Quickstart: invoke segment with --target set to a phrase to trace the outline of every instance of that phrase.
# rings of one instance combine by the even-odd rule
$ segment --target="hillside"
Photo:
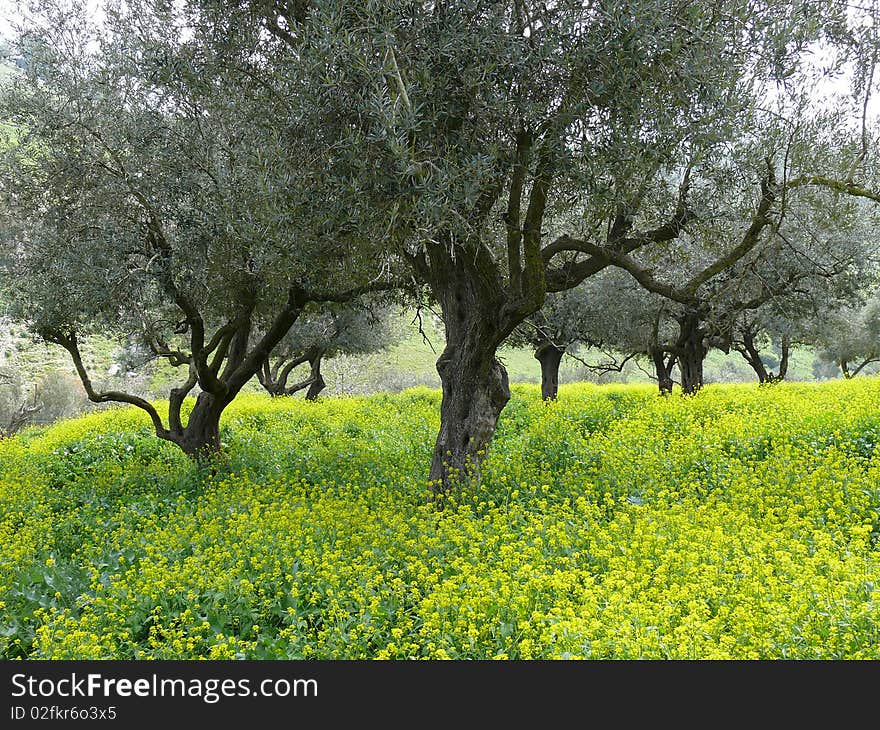
[[[132,409],[112,409],[0,442],[0,652],[4,657],[67,658],[880,658],[878,610],[880,509],[880,379],[821,384],[713,385],[693,397],[659,398],[650,385],[564,385],[558,403],[542,404],[535,386],[516,385],[480,483],[440,512],[428,503],[424,482],[437,421],[439,394],[424,388],[368,397],[328,398],[316,404],[251,395],[230,407],[222,431],[228,455],[213,476],[150,435],[144,417]]]

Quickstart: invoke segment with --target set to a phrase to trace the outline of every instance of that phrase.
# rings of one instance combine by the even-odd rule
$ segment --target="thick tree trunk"
[[[478,477],[480,465],[485,458],[501,412],[510,397],[507,372],[496,356],[497,349],[513,328],[533,311],[523,311],[521,319],[508,313],[502,289],[493,279],[493,272],[488,263],[478,256],[460,252],[454,258],[440,247],[429,249],[432,291],[438,296],[445,328],[446,346],[436,364],[443,392],[440,416],[440,427],[435,445],[429,477],[432,491],[438,494]]]
[[[436,364],[442,385],[441,424],[435,446],[429,478],[435,491],[445,491],[457,483],[469,481],[475,476],[494,434],[500,414],[510,397],[507,372],[495,355],[495,347],[471,340],[469,344],[457,343],[446,348]]]
[[[673,381],[671,371],[675,364],[675,358],[671,357],[667,360],[667,354],[661,347],[651,347],[650,354],[654,366],[659,388],[661,395],[667,395],[673,392]]]
[[[703,367],[704,355],[701,355],[698,350],[694,349],[685,352],[680,355],[678,362],[681,378],[682,391],[686,394],[694,394],[702,388],[703,384]]]
[[[561,348],[548,341],[544,341],[535,351],[534,356],[540,363],[542,376],[542,400],[553,400],[557,398],[559,382],[559,369],[562,358],[565,353],[565,347]]]
[[[205,392],[200,392],[182,433],[175,435],[173,439],[188,456],[198,461],[211,459],[221,451],[221,445],[219,433],[219,425],[222,414],[230,399]]]
[[[310,377],[311,381],[307,392],[305,398],[310,401],[316,401],[320,392],[327,386],[321,374],[320,370],[323,352],[320,352],[310,360],[311,373]]]
[[[686,394],[694,394],[703,387],[703,364],[708,351],[703,342],[703,332],[698,314],[689,311],[679,319],[680,334],[677,344],[677,361],[681,377],[682,391]]]

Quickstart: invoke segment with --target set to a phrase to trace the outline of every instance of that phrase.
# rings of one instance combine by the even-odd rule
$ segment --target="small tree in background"
[[[21,381],[17,370],[4,366],[0,371],[0,439],[11,437],[30,424],[37,415],[42,410],[43,406],[34,387],[30,388],[32,392],[28,394],[28,389]]]
[[[880,195],[868,189],[821,176],[796,176],[788,169],[781,175],[769,158],[761,163],[754,159],[755,148],[751,150],[753,164],[766,166],[759,183],[750,183],[743,171],[749,169],[748,156],[720,157],[690,169],[704,208],[698,222],[663,250],[655,249],[639,255],[609,254],[609,259],[629,272],[643,288],[668,300],[660,316],[674,321],[677,331],[672,339],[659,340],[652,346],[659,381],[671,383],[665,372],[672,363],[678,368],[684,393],[694,393],[703,386],[703,362],[712,346],[729,352],[739,318],[774,302],[804,309],[811,300],[841,301],[852,295],[857,285],[877,267],[877,246],[874,229]],[[792,156],[784,164],[804,164],[805,160]],[[740,338],[753,338],[756,333],[740,330]],[[748,187],[760,189],[751,201]],[[811,146],[801,141],[803,155]],[[670,358],[661,364],[660,353]]]
[[[860,307],[844,307],[828,314],[816,325],[815,342],[819,349],[820,360],[838,365],[843,376],[848,379],[854,377],[871,365],[880,362],[880,296],[875,295]]]
[[[534,355],[540,364],[542,377],[542,397],[546,400],[556,399],[558,391],[560,364],[566,353],[595,373],[621,372],[626,364],[636,358],[649,355],[653,330],[656,323],[655,310],[663,301],[661,297],[649,294],[635,283],[627,273],[615,267],[611,267],[569,290],[548,295],[543,308],[512,333],[509,343],[534,347]],[[601,350],[605,360],[591,363],[577,354],[581,346]]]
[[[343,305],[313,306],[303,314],[269,356],[264,359],[263,365],[257,373],[260,384],[273,396],[289,396],[307,388],[306,400],[315,400],[326,385],[321,372],[322,360],[331,358],[338,354],[365,354],[380,351],[400,340],[400,330],[395,326],[393,308],[380,302],[358,301]],[[290,379],[300,365],[308,364],[309,373],[307,377],[292,383]]]
[[[787,377],[791,347],[793,343],[792,331],[795,324],[767,312],[759,310],[750,310],[741,313],[732,326],[730,338],[730,348],[740,354],[756,375],[759,383],[766,384],[782,381]],[[779,354],[773,363],[762,351],[774,346]]]

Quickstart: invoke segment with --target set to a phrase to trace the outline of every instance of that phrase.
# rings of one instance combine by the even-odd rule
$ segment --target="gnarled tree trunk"
[[[210,459],[221,452],[221,444],[219,430],[220,419],[224,410],[231,400],[225,396],[219,396],[206,392],[200,392],[197,398],[186,425],[181,432],[174,434],[169,434],[169,439],[178,444],[186,455],[198,461]]]
[[[561,361],[566,351],[564,347],[560,347],[549,341],[544,341],[535,349],[534,357],[540,362],[542,377],[541,387],[543,400],[553,400],[557,398],[559,383],[559,370]]]
[[[83,361],[76,332],[45,328],[41,333],[46,340],[64,347],[69,353],[89,399],[95,403],[117,402],[142,408],[150,417],[157,437],[175,443],[189,457],[198,461],[209,460],[221,451],[219,424],[223,412],[250,379],[258,372],[272,350],[295,322],[308,299],[299,287],[291,287],[286,302],[277,312],[269,327],[256,343],[252,342],[252,327],[253,299],[245,300],[236,316],[217,329],[210,339],[206,338],[205,323],[192,301],[178,290],[170,277],[167,284],[179,307],[187,316],[186,322],[192,348],[190,353],[172,349],[158,336],[149,343],[156,355],[166,357],[173,366],[188,365],[189,378],[179,386],[171,389],[169,396],[167,426],[153,404],[138,396],[120,391],[95,389]],[[184,426],[181,412],[184,401],[198,384],[200,391]],[[355,296],[358,290],[352,290],[339,298]]]
[[[436,365],[442,386],[440,426],[434,450],[429,478],[433,492],[442,493],[455,485],[473,480],[486,455],[502,410],[511,396],[506,369],[496,356],[497,349],[515,326],[531,312],[511,316],[500,284],[493,279],[493,270],[480,257],[461,251],[454,257],[438,247],[429,251],[432,288],[439,296],[447,343]]]
[[[762,359],[754,338],[754,331],[747,328],[742,331],[741,341],[734,347],[743,357],[756,374],[760,384],[766,384],[778,382],[784,380],[787,374],[790,352],[790,339],[787,335],[782,337],[780,345],[780,357],[778,373],[774,373],[768,369]]]
[[[438,361],[437,368],[442,384],[441,424],[434,450],[429,478],[443,492],[457,482],[470,480],[480,466],[496,428],[500,414],[510,397],[507,371],[495,355],[495,348],[472,344],[447,347]]]
[[[698,312],[689,311],[678,319],[679,325],[679,337],[676,344],[677,362],[681,376],[682,391],[686,394],[693,394],[703,387],[703,364],[708,351],[704,343],[704,334]]]

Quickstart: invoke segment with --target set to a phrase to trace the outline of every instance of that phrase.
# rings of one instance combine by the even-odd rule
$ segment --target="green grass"
[[[880,455],[880,379],[858,381],[808,384],[710,386],[695,397],[658,397],[650,385],[563,386],[559,403],[542,403],[535,386],[516,386],[479,482],[458,494],[442,513],[428,503],[425,478],[437,425],[439,394],[429,389],[318,402],[246,396],[230,408],[221,430],[227,457],[214,474],[189,463],[176,448],[153,437],[141,412],[119,408],[29,432],[0,444],[0,656],[41,658],[880,658]]]

